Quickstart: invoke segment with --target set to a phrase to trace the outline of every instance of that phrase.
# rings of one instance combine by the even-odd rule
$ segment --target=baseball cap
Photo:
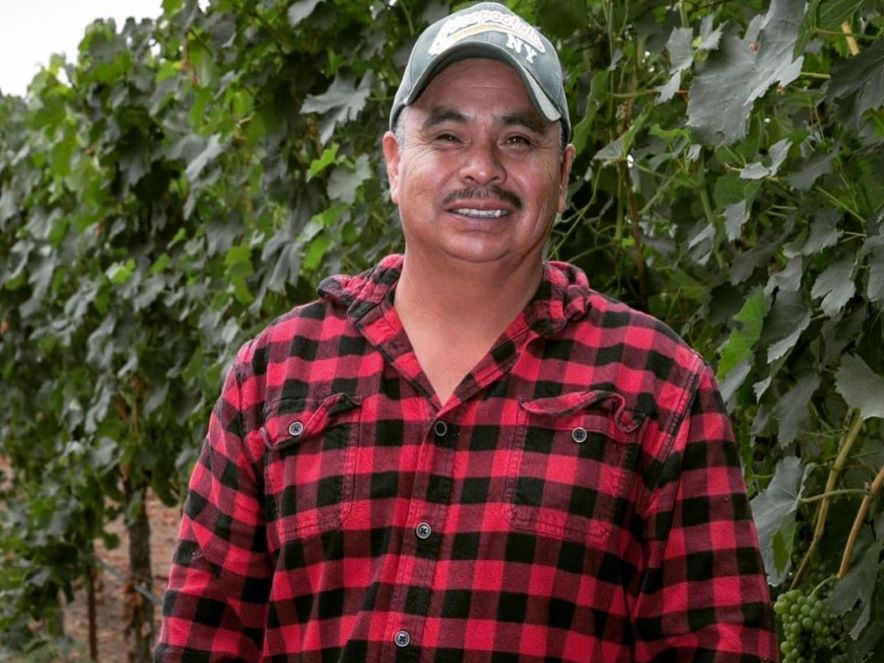
[[[450,64],[468,58],[489,58],[499,60],[511,66],[518,72],[538,111],[549,121],[561,121],[566,139],[570,141],[571,129],[567,100],[564,92],[562,71],[556,50],[548,39],[518,15],[503,5],[493,2],[482,2],[455,12],[429,26],[418,38],[411,52],[391,109],[390,124],[391,131],[401,110],[416,101],[433,77]]]

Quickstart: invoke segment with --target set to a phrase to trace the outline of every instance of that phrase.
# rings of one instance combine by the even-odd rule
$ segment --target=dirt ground
[[[101,568],[97,586],[98,663],[126,663],[128,646],[124,631],[125,617],[124,591],[125,581],[114,574],[128,574],[128,542],[122,522],[114,522],[108,529],[121,537],[120,546],[109,552],[98,541],[96,545],[98,557],[113,569]],[[153,571],[153,586],[150,591],[158,597],[162,597],[168,578],[168,570],[176,535],[179,515],[178,509],[166,507],[154,497],[150,495],[147,506],[151,529],[151,560]],[[87,598],[85,590],[81,588],[75,593],[75,601],[65,608],[65,631],[77,644],[77,652],[88,652],[88,621]],[[154,612],[157,630],[161,614],[160,606],[156,606]]]

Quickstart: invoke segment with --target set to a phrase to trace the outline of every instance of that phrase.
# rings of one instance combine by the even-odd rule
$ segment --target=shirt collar
[[[544,264],[540,285],[524,311],[527,324],[539,334],[553,334],[564,328],[568,321],[582,316],[589,307],[590,289],[588,279],[582,270],[565,262],[549,261]],[[354,276],[338,275],[329,277],[322,281],[319,287],[320,296],[346,307],[348,317],[355,322],[386,299],[392,300],[393,291],[401,273],[403,255],[393,254],[385,257],[373,268]]]

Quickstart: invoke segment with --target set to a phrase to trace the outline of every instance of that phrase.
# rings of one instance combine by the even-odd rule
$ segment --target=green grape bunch
[[[848,657],[841,634],[841,624],[828,605],[815,591],[808,594],[799,589],[792,589],[780,595],[774,605],[774,611],[782,627],[782,636],[780,647],[783,656],[782,663],[848,663]]]

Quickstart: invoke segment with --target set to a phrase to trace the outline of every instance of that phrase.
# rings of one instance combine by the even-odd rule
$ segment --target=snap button
[[[428,539],[432,533],[432,529],[430,525],[426,522],[422,522],[417,525],[415,529],[416,535],[419,539],[424,540]]]
[[[443,421],[439,420],[435,422],[433,429],[436,437],[444,437],[447,433],[448,429],[447,424]]]
[[[585,428],[581,427],[577,427],[572,430],[571,434],[572,440],[576,443],[581,444],[585,442],[588,438],[588,434]]]
[[[301,435],[304,429],[302,422],[298,421],[294,421],[289,425],[288,431],[291,437],[297,437]]]
[[[396,633],[394,637],[394,641],[397,647],[404,648],[410,644],[411,640],[410,634],[406,630],[401,630]]]

